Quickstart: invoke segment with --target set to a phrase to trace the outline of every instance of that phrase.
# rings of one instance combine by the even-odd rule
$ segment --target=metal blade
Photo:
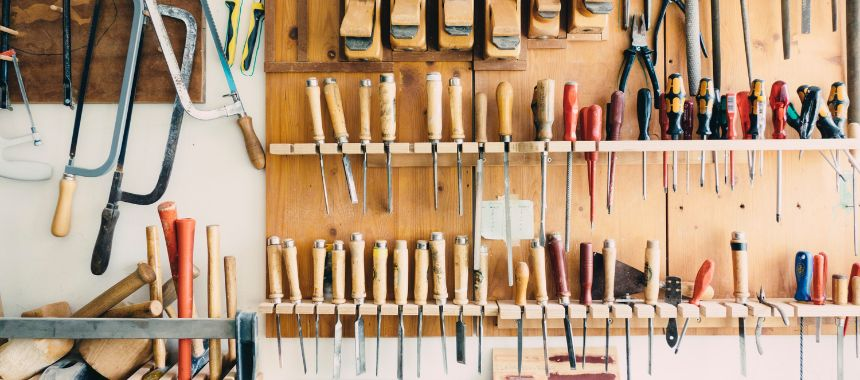
[[[811,33],[811,0],[801,0],[801,30],[802,34],[807,34]]]
[[[342,162],[347,184],[347,188],[350,200],[352,204],[358,204],[358,198],[354,180],[349,156],[345,154],[342,154]]]
[[[403,337],[404,333],[403,316],[403,306],[398,304],[398,332],[397,345],[398,343],[397,352],[397,379],[403,379],[403,370],[404,364],[403,362],[404,358],[403,351]]]
[[[382,306],[378,305],[377,310],[377,314],[376,349],[376,360],[375,373],[378,378],[379,372],[380,347],[381,318],[381,310]]]
[[[482,374],[482,350],[483,328],[484,306],[481,306],[481,312],[478,318],[478,329],[477,327],[478,333],[478,372]]]
[[[464,212],[463,207],[463,189],[462,166],[462,144],[458,144],[457,149],[457,165],[458,187],[458,208],[459,216],[463,216]]]
[[[356,313],[357,317],[354,322],[355,340],[354,340],[356,356],[356,375],[358,376],[364,374],[366,370],[365,340],[365,333],[363,316],[359,313],[360,304],[356,304]]]
[[[800,356],[799,360],[800,378],[802,380],[804,377],[804,333],[805,327],[804,318],[800,316],[799,321],[799,327],[800,331],[799,336],[800,343],[799,350]]]
[[[363,152],[362,169],[363,174],[362,177],[362,184],[363,188],[362,193],[362,201],[363,205],[362,208],[364,215],[367,211],[367,153],[365,144],[362,144],[362,154]]]
[[[652,375],[652,362],[653,334],[653,319],[648,317],[648,372],[649,376]]]
[[[627,376],[627,380],[632,380],[631,372],[631,359],[630,336],[630,331],[629,318],[625,320],[625,340],[626,358]]]
[[[336,322],[334,328],[333,337],[334,335],[334,349],[333,360],[334,358],[333,377],[335,379],[340,379],[341,375],[342,347],[342,325],[339,312],[339,308],[335,307]]]
[[[317,146],[317,150],[319,158],[319,163],[321,175],[323,195],[324,195],[325,209],[327,215],[330,215],[329,200],[327,194],[327,188],[325,174],[325,170],[323,156],[320,150],[319,144]]]
[[[547,339],[547,331],[546,308],[545,304],[542,308],[542,331],[543,349],[545,369],[545,373],[549,376],[548,354]]]
[[[524,312],[521,308],[521,318],[517,320],[517,351],[518,375],[522,375],[522,363],[523,343],[522,339],[523,335],[523,320],[522,320]]]
[[[504,173],[504,188],[505,230],[507,257],[508,281],[508,286],[513,286],[513,278],[512,237],[511,212],[510,197],[509,149],[509,143],[506,142],[503,161]]]
[[[419,305],[418,311],[417,330],[417,353],[416,360],[417,364],[416,367],[417,373],[417,377],[420,378],[421,374],[421,343],[423,332],[423,305]]]
[[[444,305],[439,305],[439,313],[440,329],[441,333],[440,335],[442,346],[442,362],[445,374],[447,375],[448,371],[447,358],[446,333],[444,321],[444,314],[443,309]]]
[[[764,352],[763,347],[761,341],[762,331],[764,320],[766,318],[760,317],[757,320],[755,331],[755,337],[756,347],[759,354],[763,356]]]
[[[642,194],[643,200],[647,200],[647,169],[646,171],[647,163],[647,152],[642,152]]]
[[[817,317],[815,321],[816,335],[816,343],[820,343],[821,322],[821,318]]]
[[[456,359],[458,363],[462,364],[466,364],[465,351],[465,324],[462,318],[463,314],[463,308],[461,305],[459,316],[456,325]]]
[[[473,270],[480,270],[481,250],[481,210],[483,190],[483,171],[484,157],[481,149],[474,171],[475,179],[474,191],[473,216]]]
[[[437,148],[435,143],[433,143],[432,146],[433,171],[433,182],[434,186],[433,190],[434,194],[434,209],[438,209],[438,157]]]
[[[611,319],[607,318],[605,322],[605,350],[604,361],[605,367],[604,372],[608,372],[609,356],[609,328],[612,321]]]
[[[576,356],[575,349],[573,343],[573,335],[571,323],[569,317],[569,309],[565,306],[565,317],[563,321],[564,322],[566,345],[567,345],[568,357],[569,365],[571,369],[576,369]]]
[[[541,246],[546,246],[546,219],[547,197],[547,175],[548,153],[545,151],[541,153],[541,191],[540,226],[539,239]]]
[[[841,316],[836,318],[836,329],[837,351],[837,380],[844,380],[844,336],[842,332],[844,327],[844,320]]]
[[[319,321],[318,304],[314,304],[315,334],[315,371],[318,375],[319,371]]]
[[[741,372],[742,376],[746,377],[746,355],[745,332],[745,318],[739,318],[739,338],[740,360]]]
[[[273,307],[272,311],[275,316],[277,340],[277,347],[279,363],[279,368],[282,368],[282,345],[281,338],[282,334],[281,331],[281,327],[280,314],[277,313],[276,309],[278,304],[276,303]]]
[[[305,352],[304,347],[302,327],[301,318],[301,314],[295,314],[297,322],[297,330],[299,338],[299,344],[300,348],[303,367],[304,373],[307,374],[307,368]]]
[[[860,358],[860,318],[856,317],[855,318],[855,356],[856,358]]]
[[[393,206],[392,183],[392,169],[391,165],[392,157],[390,150],[390,148],[387,143],[385,147],[386,155],[386,161],[387,179],[388,201],[388,212],[393,214]]]
[[[675,354],[678,354],[680,347],[688,327],[689,319],[690,318],[685,318],[685,322],[684,323],[679,337],[674,351]]]
[[[566,180],[565,193],[565,227],[564,245],[565,253],[570,252],[570,239],[571,229],[570,225],[571,215],[572,190],[573,174],[573,152],[568,152],[567,155]]]
[[[583,318],[582,325],[583,334],[582,345],[582,353],[581,366],[583,370],[585,369],[586,359],[586,350],[587,344],[586,346],[587,338],[587,316],[588,312],[586,312],[586,318]]]

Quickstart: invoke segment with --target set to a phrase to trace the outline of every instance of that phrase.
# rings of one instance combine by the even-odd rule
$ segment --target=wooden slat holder
[[[390,43],[393,50],[404,51],[427,51],[426,24],[426,0],[390,0],[391,17],[390,38]]]
[[[574,40],[581,40],[602,41],[608,39],[608,25],[609,15],[613,9],[613,2],[610,0],[568,0],[572,2],[570,9],[570,17],[568,29],[568,38]]]
[[[473,0],[438,0],[439,8],[438,36],[440,50],[447,50],[462,51],[472,49],[474,44],[475,28],[475,5]]]
[[[512,59],[516,59],[520,56],[521,46],[520,11],[520,0],[486,0],[485,11],[485,58]]]
[[[559,34],[562,7],[561,0],[530,0],[529,26],[528,37],[532,39],[542,39],[557,38]]]
[[[381,61],[383,53],[381,38],[381,0],[344,0],[345,13],[340,26],[340,35],[344,40],[344,53],[348,60],[359,61]]]

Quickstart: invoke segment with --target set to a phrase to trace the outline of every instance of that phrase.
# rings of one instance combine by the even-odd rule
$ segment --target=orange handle
[[[179,318],[192,318],[193,298],[193,256],[195,225],[195,219],[184,218],[176,220],[175,225],[178,253],[178,282],[177,290]],[[180,380],[190,380],[191,376],[191,363],[192,345],[190,339],[180,339],[179,344],[179,357],[178,361],[179,377]]]
[[[813,275],[811,301],[816,305],[824,305],[826,298],[826,256],[819,254],[814,257],[813,262]]]
[[[689,302],[689,304],[698,305],[700,300],[702,299],[712,280],[714,273],[714,262],[710,259],[706,259],[700,267],[694,282],[694,286],[693,295]]]
[[[177,219],[177,212],[175,203],[171,201],[161,203],[157,208],[159,216],[161,222],[166,244],[169,265],[174,282],[178,282],[179,269],[178,267],[177,244],[177,240],[175,228],[175,222]]]

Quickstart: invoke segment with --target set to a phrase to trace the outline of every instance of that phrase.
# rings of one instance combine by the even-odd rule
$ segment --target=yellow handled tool
[[[251,7],[251,13],[249,29],[246,41],[243,49],[240,70],[243,75],[250,76],[254,74],[256,63],[257,50],[259,46],[258,43],[262,33],[262,26],[264,19],[264,1],[260,0],[253,3]]]
[[[225,0],[225,6],[227,7],[228,17],[228,21],[226,30],[224,47],[225,51],[225,57],[229,66],[232,66],[235,58],[236,48],[237,32],[239,25],[241,15],[242,1],[232,0]]]

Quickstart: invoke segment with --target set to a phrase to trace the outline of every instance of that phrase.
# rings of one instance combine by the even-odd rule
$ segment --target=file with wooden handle
[[[483,322],[485,307],[487,304],[488,282],[488,248],[485,244],[480,247],[480,257],[478,260],[478,269],[473,271],[473,292],[475,303],[480,306],[480,313],[477,319],[478,351],[478,372],[482,373]]]
[[[545,373],[549,376],[549,360],[547,342],[547,331],[546,310],[548,299],[546,280],[546,255],[545,250],[538,239],[533,239],[530,243],[530,255],[531,267],[533,268],[535,287],[535,297],[537,304],[541,305],[542,314],[541,327],[543,342]]]
[[[374,245],[372,256],[373,258],[373,279],[372,283],[373,303],[377,305],[376,358],[376,366],[375,371],[377,377],[379,374],[380,344],[382,308],[387,302],[387,266],[388,254],[387,241],[383,240],[377,240]]]
[[[464,235],[455,237],[454,252],[454,292],[453,303],[460,306],[460,312],[457,321],[455,330],[456,342],[456,361],[461,364],[466,364],[465,343],[465,333],[466,327],[463,318],[463,305],[468,304],[468,275],[469,271],[468,260],[468,238]]]
[[[749,296],[748,277],[749,272],[747,246],[746,238],[744,232],[732,232],[731,248],[732,252],[734,294],[735,302],[746,305]],[[739,326],[740,362],[741,374],[746,377],[746,356],[745,333],[745,317],[738,318]]]
[[[397,378],[402,380],[404,368],[403,339],[405,332],[403,321],[403,307],[408,301],[408,261],[408,249],[406,240],[396,240],[393,252],[393,273],[394,299],[398,309],[397,346]]]
[[[522,375],[523,338],[523,321],[525,317],[525,306],[527,303],[527,290],[529,279],[529,266],[524,262],[518,262],[515,274],[515,279],[513,292],[514,296],[514,304],[520,307],[520,317],[517,321],[517,341],[518,375]]]
[[[547,244],[546,248],[549,252],[550,267],[552,272],[551,274],[554,281],[556,293],[559,304],[563,305],[565,310],[565,316],[563,320],[568,356],[568,361],[571,369],[576,369],[576,356],[573,344],[573,335],[570,317],[569,305],[571,292],[570,293],[567,277],[567,268],[566,253],[563,246],[560,233],[554,231],[547,239]]]
[[[289,291],[289,300],[295,305],[302,303],[302,295],[300,285],[297,258],[298,254],[294,239],[287,238],[283,241],[282,252],[284,267],[286,271]],[[301,318],[301,314],[295,313],[296,319],[297,331],[299,338],[299,342],[304,372],[307,373],[307,367],[303,341],[303,336]]]

